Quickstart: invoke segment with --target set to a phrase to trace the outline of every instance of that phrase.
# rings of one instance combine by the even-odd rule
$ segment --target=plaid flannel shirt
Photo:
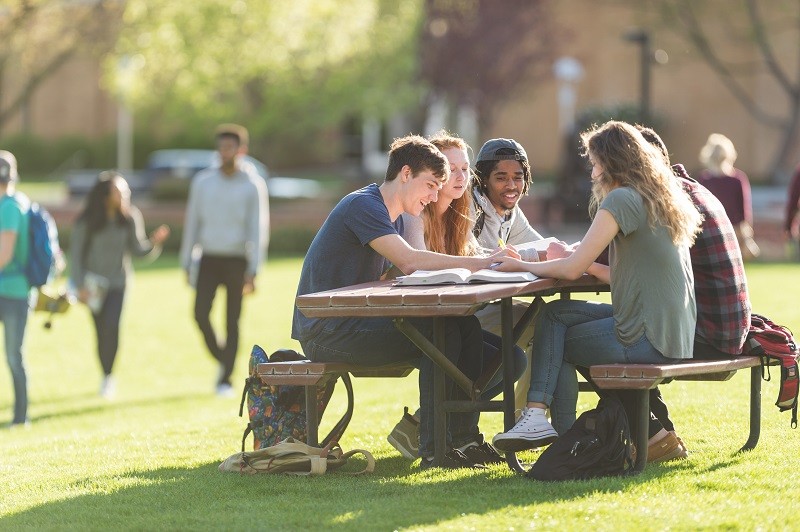
[[[694,276],[697,313],[696,338],[721,351],[733,355],[741,354],[750,323],[751,308],[748,295],[746,278],[741,253],[733,227],[722,205],[710,191],[689,176],[682,165],[674,165],[673,169],[680,178],[681,185],[704,218],[702,229],[690,251],[692,268]]]

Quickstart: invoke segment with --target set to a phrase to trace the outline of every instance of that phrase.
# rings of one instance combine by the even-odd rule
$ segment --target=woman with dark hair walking
[[[115,383],[112,377],[112,370],[118,349],[120,321],[126,287],[132,271],[131,256],[149,256],[155,259],[160,253],[162,244],[171,232],[165,224],[155,229],[148,239],[145,235],[143,219],[140,211],[130,204],[130,189],[124,177],[115,171],[106,171],[101,173],[88,195],[86,203],[73,228],[70,250],[71,267],[70,281],[77,293],[78,299],[89,306],[95,325],[98,355],[104,375],[100,391],[101,397],[110,398],[115,394]]]

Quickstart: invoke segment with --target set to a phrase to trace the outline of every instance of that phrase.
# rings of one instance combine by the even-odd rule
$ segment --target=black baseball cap
[[[487,161],[510,160],[528,160],[527,155],[524,149],[519,143],[512,139],[499,138],[491,139],[484,143],[477,155],[475,162]]]

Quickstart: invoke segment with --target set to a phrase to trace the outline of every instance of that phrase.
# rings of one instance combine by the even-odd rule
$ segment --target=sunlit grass
[[[441,528],[491,530],[540,528],[613,530],[698,529],[790,530],[796,526],[791,504],[797,497],[795,471],[800,449],[800,433],[789,428],[789,416],[773,406],[777,391],[776,383],[764,383],[762,435],[756,450],[743,455],[733,454],[746,439],[748,374],[742,373],[725,383],[677,383],[662,387],[680,433],[692,452],[688,460],[649,467],[638,477],[549,484],[531,482],[498,465],[487,471],[421,471],[391,448],[385,438],[401,415],[403,405],[414,406],[418,400],[416,375],[403,379],[355,379],[355,415],[341,445],[370,450],[378,460],[375,474],[352,478],[336,474],[322,478],[252,477],[218,473],[217,465],[239,449],[245,421],[237,417],[239,399],[220,399],[212,393],[216,366],[205,352],[191,316],[192,294],[171,256],[139,270],[124,312],[122,345],[117,365],[118,397],[109,403],[96,396],[101,377],[88,312],[79,306],[55,318],[52,330],[42,329],[43,315],[33,315],[27,340],[32,426],[24,430],[0,429],[0,529],[303,529],[380,530]],[[242,323],[242,341],[234,381],[244,382],[248,347],[257,342],[269,351],[282,347],[300,347],[289,338],[292,303],[300,267],[300,259],[272,260],[258,279],[258,293],[246,300]],[[748,274],[755,309],[800,332],[800,308],[796,305],[800,265],[749,265]],[[12,397],[7,366],[0,363],[0,424],[9,423]],[[340,387],[322,424],[323,433],[340,414],[345,395]],[[480,425],[489,438],[502,427],[501,415],[485,413]],[[581,394],[579,408],[589,408],[597,402],[591,394]],[[222,323],[222,297],[214,308],[216,323]]]

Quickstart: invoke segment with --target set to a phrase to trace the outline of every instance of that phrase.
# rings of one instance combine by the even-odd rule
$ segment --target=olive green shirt
[[[610,192],[599,207],[611,213],[621,230],[611,242],[609,256],[611,271],[611,294],[617,337],[624,345],[630,345],[645,335],[651,344],[665,357],[683,359],[692,357],[696,318],[694,283],[688,246],[675,246],[666,228],[662,226],[651,229],[646,208],[639,193],[630,188],[622,187]]]

